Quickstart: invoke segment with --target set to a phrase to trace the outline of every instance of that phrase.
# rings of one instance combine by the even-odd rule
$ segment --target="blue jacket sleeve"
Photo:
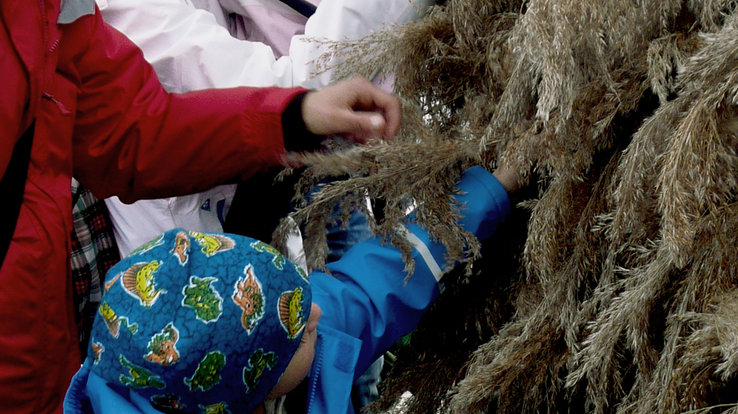
[[[362,341],[361,351],[355,372],[358,377],[380,355],[386,351],[398,338],[414,329],[420,319],[439,294],[438,284],[443,274],[445,250],[443,245],[430,239],[426,231],[418,225],[408,224],[405,233],[413,245],[414,273],[406,279],[401,252],[392,246],[382,244],[381,239],[375,238],[359,243],[353,247],[339,260],[328,265],[331,275],[319,272],[311,273],[313,302],[318,304],[323,311],[319,326],[328,326],[348,334]],[[481,167],[473,167],[465,172],[458,186],[461,191],[456,197],[462,204],[461,226],[483,240],[490,237],[510,210],[510,204],[506,191],[493,175]]]

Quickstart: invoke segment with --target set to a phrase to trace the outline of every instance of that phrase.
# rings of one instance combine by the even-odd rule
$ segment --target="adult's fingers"
[[[344,113],[344,122],[346,126],[346,135],[355,142],[364,143],[370,140],[377,139],[384,137],[387,123],[383,115],[377,112],[361,111],[348,111]]]
[[[389,139],[395,136],[400,127],[401,119],[400,103],[395,96],[382,90],[365,79],[361,78],[352,79],[334,84],[320,90],[308,93],[303,102],[302,114],[306,125],[310,131],[316,134],[325,135],[337,134],[350,135],[362,142],[372,138],[382,138]]]
[[[392,139],[397,133],[401,125],[401,108],[398,99],[392,94],[385,91],[363,78],[356,77],[349,80],[352,84],[352,89],[355,94],[353,108],[374,111],[381,114],[384,125],[379,136],[385,139]]]

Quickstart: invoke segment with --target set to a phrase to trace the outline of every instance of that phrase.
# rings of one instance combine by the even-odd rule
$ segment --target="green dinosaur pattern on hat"
[[[244,367],[243,372],[243,380],[248,392],[249,391],[256,388],[260,378],[266,369],[272,369],[278,359],[276,355],[272,352],[264,352],[263,349],[259,348],[249,357],[249,364],[251,368]]]
[[[202,414],[228,414],[232,412],[228,409],[228,405],[224,402],[219,402],[219,403],[208,405],[207,406],[201,405],[197,406],[202,410]]]
[[[172,394],[158,394],[156,395],[152,395],[150,399],[152,406],[161,411],[182,410],[187,406],[181,402],[179,396]]]
[[[211,284],[219,279],[211,277],[201,278],[194,276],[190,276],[189,284],[184,287],[182,292],[184,297],[182,301],[182,305],[193,309],[197,319],[205,323],[216,322],[222,314],[222,304],[223,300],[218,291]]]
[[[191,391],[198,389],[201,391],[206,391],[210,389],[221,381],[220,373],[226,362],[225,355],[219,351],[211,351],[200,361],[192,377],[184,379],[184,383],[189,387]]]
[[[129,256],[138,255],[145,253],[163,244],[164,242],[164,235],[160,235],[152,240],[140,246],[129,253]]]
[[[147,369],[136,365],[130,362],[125,356],[121,354],[119,360],[123,368],[127,370],[130,376],[126,376],[125,374],[120,374],[119,381],[125,386],[133,388],[142,388],[151,387],[159,389],[163,389],[166,385],[157,374],[156,375]]]
[[[286,262],[286,258],[276,249],[272,246],[268,244],[261,241],[254,241],[249,245],[258,252],[264,252],[274,255],[272,262],[276,269],[282,270]]]
[[[302,267],[295,265],[295,269],[300,276],[306,281],[308,281],[308,275],[307,271],[302,268]]]

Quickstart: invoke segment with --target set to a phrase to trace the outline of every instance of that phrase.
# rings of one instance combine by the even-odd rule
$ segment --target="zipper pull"
[[[42,96],[45,100],[46,99],[55,104],[63,115],[71,115],[72,112],[68,109],[66,107],[63,103],[57,100],[51,95],[48,93],[44,91],[43,93],[42,91]]]

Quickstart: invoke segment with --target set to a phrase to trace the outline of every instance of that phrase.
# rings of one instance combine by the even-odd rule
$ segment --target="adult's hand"
[[[400,103],[395,96],[382,90],[363,77],[355,77],[350,79],[333,84],[319,90],[310,92],[305,96],[301,108],[304,122],[309,132],[318,135],[341,135],[360,143],[365,143],[371,139],[391,139],[396,135],[400,127],[401,119]]]

